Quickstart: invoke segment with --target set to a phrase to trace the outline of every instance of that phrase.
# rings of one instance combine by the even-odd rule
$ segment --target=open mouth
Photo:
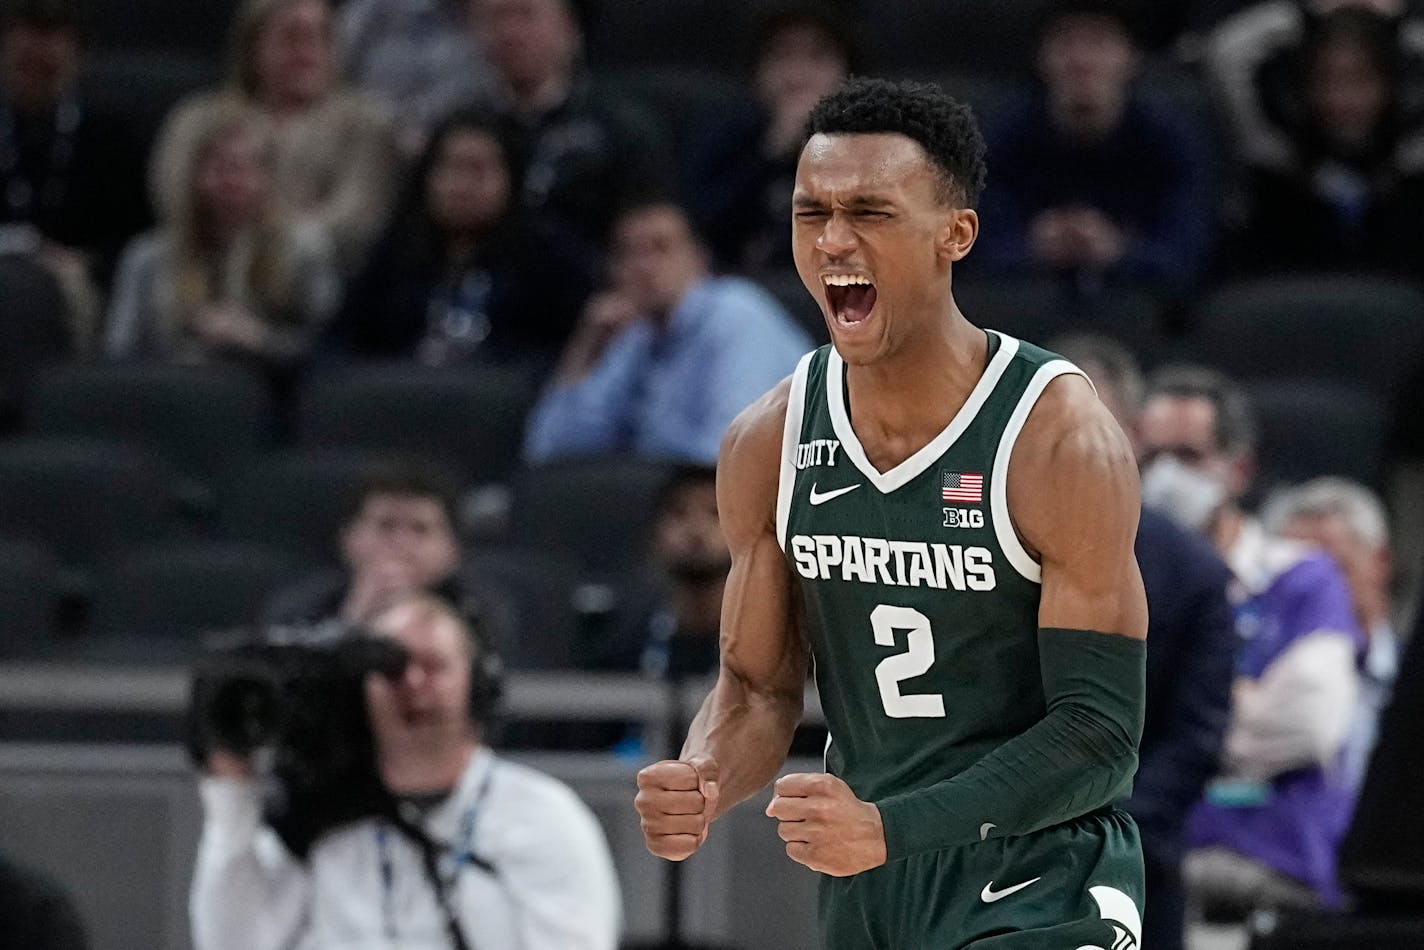
[[[859,275],[828,275],[823,278],[829,307],[833,316],[838,323],[847,327],[859,325],[869,318],[877,299],[876,288],[869,278]]]

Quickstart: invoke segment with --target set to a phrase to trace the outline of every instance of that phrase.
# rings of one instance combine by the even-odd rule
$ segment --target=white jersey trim
[[[890,493],[915,479],[939,459],[969,426],[994,390],[1019,348],[1019,340],[989,329],[1000,339],[999,347],[966,401],[946,427],[934,439],[901,463],[884,473],[879,472],[870,462],[851,424],[845,403],[844,382],[844,362],[832,347],[828,364],[826,388],[829,412],[834,430],[842,445],[842,451],[882,494]]]
[[[776,510],[776,531],[779,544],[785,552],[790,512],[794,491],[796,470],[795,461],[803,423],[809,368],[816,351],[812,351],[802,357],[793,374],[788,400],[783,432],[783,442],[779,483]]]
[[[1087,377],[1077,366],[1065,360],[1057,359],[1044,364],[1034,374],[1014,410],[1002,434],[995,456],[990,485],[991,512],[997,541],[1010,563],[1024,578],[1034,583],[1041,583],[1041,565],[1024,548],[1015,531],[1009,510],[1007,496],[1007,479],[1010,460],[1016,441],[1032,409],[1050,382],[1063,375],[1077,375]]]

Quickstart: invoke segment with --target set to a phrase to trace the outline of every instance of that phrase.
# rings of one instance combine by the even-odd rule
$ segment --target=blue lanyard
[[[471,805],[462,813],[457,841],[460,846],[452,845],[446,853],[451,867],[448,875],[442,875],[438,885],[437,900],[444,905],[448,900],[448,895],[461,868],[468,866],[474,866],[492,875],[496,874],[494,866],[477,855],[474,848],[478,813],[489,793],[495,765],[491,763]],[[395,874],[389,846],[390,827],[383,822],[377,825],[375,832],[379,854],[381,882],[383,891],[382,908],[385,935],[388,941],[398,940],[395,909]]]

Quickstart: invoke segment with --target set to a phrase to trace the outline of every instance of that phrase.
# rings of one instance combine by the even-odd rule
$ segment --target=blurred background
[[[1150,3],[945,0],[868,0],[791,4],[754,0],[0,0],[0,852],[67,897],[93,948],[188,948],[187,890],[201,817],[183,741],[191,669],[219,632],[358,621],[386,597],[418,587],[439,590],[490,632],[508,673],[497,746],[571,783],[605,824],[622,883],[629,941],[660,940],[668,925],[663,868],[642,850],[631,776],[682,730],[716,668],[717,605],[726,568],[709,468],[726,422],[829,336],[790,259],[789,192],[809,106],[852,74],[933,81],[974,109],[988,145],[980,243],[955,274],[954,298],[970,321],[1064,350],[1126,391],[1118,418],[1133,430],[1182,363],[1215,370],[1245,402],[1251,437],[1234,440],[1220,400],[1208,442],[1250,473],[1214,485],[1245,519],[1282,491],[1325,476],[1345,480],[1379,508],[1378,531],[1344,520],[1388,564],[1365,579],[1335,550],[1364,634],[1354,661],[1370,724],[1353,788],[1404,801],[1421,773],[1378,752],[1411,744],[1388,700],[1424,691],[1409,648],[1424,540],[1424,14],[1401,0],[1156,0]],[[811,947],[814,877],[785,859],[768,821],[748,805],[688,868],[680,907],[687,938],[746,948]],[[1223,922],[1186,899],[1196,947],[1313,946],[1245,907]],[[1422,871],[1362,840],[1356,877],[1307,905],[1362,909],[1371,883],[1417,896]],[[1239,567],[1230,544],[1169,491],[1150,498]],[[792,756],[814,769],[825,737],[814,700]],[[1424,946],[1416,930],[1341,946]],[[1183,658],[1163,674],[1174,689],[1200,674]],[[1288,512],[1321,517],[1344,509],[1333,497]],[[1182,777],[1190,806],[1204,779]],[[1369,643],[1390,645],[1373,669]],[[1216,671],[1224,704],[1233,674]]]

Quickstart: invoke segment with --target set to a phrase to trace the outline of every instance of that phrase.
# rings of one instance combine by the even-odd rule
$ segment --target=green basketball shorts
[[[1028,835],[989,839],[971,846],[916,855],[849,878],[822,877],[819,893],[819,920],[823,950],[1139,950],[1144,889],[1142,852],[1136,824],[1124,811],[1108,808]]]

